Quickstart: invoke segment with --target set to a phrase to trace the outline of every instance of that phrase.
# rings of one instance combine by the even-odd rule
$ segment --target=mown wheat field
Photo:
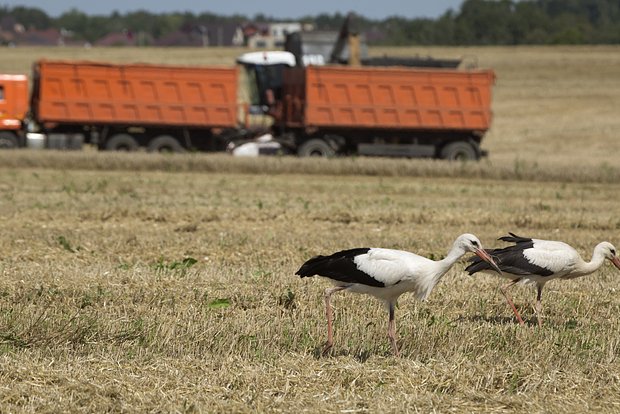
[[[335,343],[332,357],[318,355],[326,335],[322,292],[330,283],[318,278],[300,280],[293,274],[308,257],[350,247],[379,246],[409,250],[440,259],[458,234],[472,231],[488,248],[507,232],[568,241],[588,259],[595,244],[604,239],[620,245],[617,119],[613,111],[620,99],[617,47],[600,48],[534,48],[424,49],[420,53],[444,56],[477,54],[480,66],[494,67],[499,75],[494,97],[495,123],[484,143],[491,157],[473,165],[430,161],[366,159],[302,160],[294,158],[236,159],[223,155],[104,154],[89,150],[77,153],[16,151],[0,153],[0,412],[473,412],[567,412],[583,411],[616,412],[620,409],[620,295],[618,288],[620,272],[608,265],[584,279],[549,282],[543,297],[546,324],[538,329],[532,308],[536,292],[531,286],[515,287],[514,298],[528,324],[519,328],[499,291],[499,280],[487,275],[466,276],[463,262],[453,267],[424,304],[404,294],[396,312],[402,357],[393,357],[386,337],[387,315],[381,304],[370,298],[345,293],[335,296]],[[59,57],[113,60],[133,59],[197,64],[233,59],[233,52],[219,49],[209,59],[192,51],[58,50]],[[36,53],[52,54],[47,50],[14,50],[14,72],[27,67]],[[388,53],[413,53],[399,48]]]

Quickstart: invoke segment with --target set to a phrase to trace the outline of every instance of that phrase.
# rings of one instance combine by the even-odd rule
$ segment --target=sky
[[[55,17],[74,8],[90,15],[108,15],[114,11],[124,13],[141,9],[156,13],[189,11],[195,13],[209,12],[222,15],[240,14],[251,17],[259,13],[276,18],[296,18],[306,15],[314,15],[322,13],[333,14],[337,12],[345,14],[351,11],[368,18],[377,19],[382,19],[389,16],[399,16],[407,18],[423,17],[436,18],[449,9],[458,11],[463,0],[302,0],[222,0],[208,1],[186,0],[27,0],[0,0],[0,6],[7,6],[11,7],[20,6],[35,7],[43,10],[50,16]]]

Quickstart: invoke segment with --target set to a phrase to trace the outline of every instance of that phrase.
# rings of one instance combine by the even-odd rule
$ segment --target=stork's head
[[[475,254],[482,260],[486,262],[496,271],[500,274],[502,273],[500,269],[489,254],[484,250],[480,241],[474,234],[465,233],[458,237],[455,243],[459,245],[465,252],[471,252]]]
[[[595,254],[599,254],[611,261],[616,268],[620,269],[620,259],[617,255],[617,251],[615,247],[610,243],[605,241],[598,244],[595,248]]]

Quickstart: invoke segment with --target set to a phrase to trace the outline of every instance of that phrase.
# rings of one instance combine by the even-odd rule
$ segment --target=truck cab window
[[[0,101],[4,101],[5,97],[4,99],[4,85],[0,85]]]

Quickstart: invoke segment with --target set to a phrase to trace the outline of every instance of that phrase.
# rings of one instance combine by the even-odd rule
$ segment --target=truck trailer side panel
[[[42,60],[35,63],[34,72],[34,91],[32,97],[32,107],[39,123],[76,123],[90,124],[175,126],[208,128],[237,126],[237,69],[233,67],[190,67],[142,64],[105,64],[86,62],[52,61]]]
[[[435,69],[431,70],[389,67],[371,67],[355,68],[349,67],[311,66],[303,69],[295,68],[287,70],[287,76],[283,113],[285,124],[290,127],[323,128],[370,128],[387,129],[485,131],[489,128],[491,120],[491,90],[495,77],[493,70],[467,70]]]

